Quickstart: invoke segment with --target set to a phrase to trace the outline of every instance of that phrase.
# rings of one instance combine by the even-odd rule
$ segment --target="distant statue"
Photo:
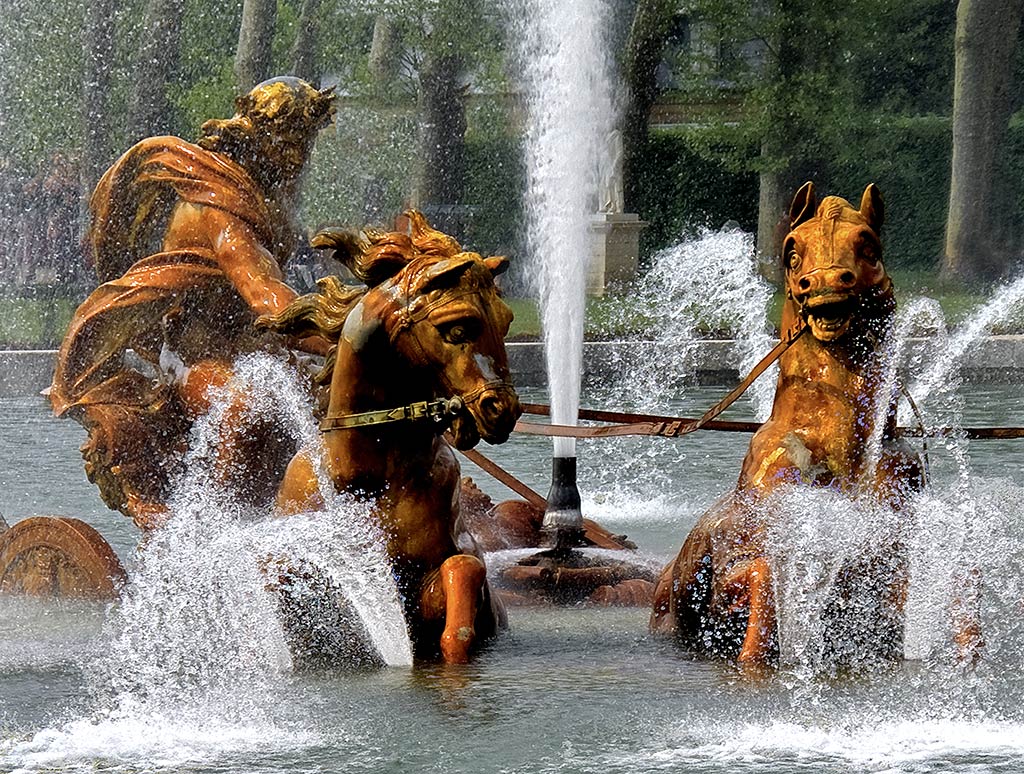
[[[282,267],[292,252],[297,232],[293,222],[300,176],[319,130],[331,121],[333,96],[293,77],[268,79],[236,101],[237,113],[230,119],[206,121],[196,145],[173,136],[151,137],[130,148],[102,177],[91,199],[92,222],[88,237],[101,284],[77,310],[61,347],[50,397],[56,415],[75,417],[89,432],[82,450],[90,480],[97,484],[107,505],[126,514],[144,529],[164,519],[168,484],[183,451],[192,422],[209,408],[208,391],[231,380],[233,360],[243,353],[289,345],[323,353],[328,346],[321,339],[290,340],[253,328],[256,316],[282,312],[298,296],[283,280]],[[251,451],[259,455],[257,470],[276,457],[286,462],[292,449],[276,449],[272,439],[249,439]],[[276,483],[259,483],[262,476],[252,475],[253,485],[272,491]],[[252,491],[253,500],[269,493]]]
[[[624,156],[622,132],[617,129],[609,133],[599,168],[600,172],[600,199],[599,212],[614,214],[624,213],[623,169],[623,162]]]

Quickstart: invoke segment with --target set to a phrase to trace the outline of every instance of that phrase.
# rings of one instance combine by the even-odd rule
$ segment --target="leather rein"
[[[723,430],[750,431],[745,428],[724,427],[727,425],[739,425],[748,423],[714,422],[716,418],[737,400],[750,386],[759,377],[791,347],[795,344],[809,327],[799,320],[766,356],[759,361],[743,380],[721,400],[697,419],[674,418],[609,412],[579,411],[579,418],[610,422],[627,422],[623,424],[597,426],[556,425],[517,421],[515,431],[525,434],[581,438],[598,438],[637,435],[657,436],[675,438],[686,435],[706,427]],[[549,407],[538,404],[527,404],[523,407],[528,413],[549,414]]]
[[[738,399],[756,379],[796,343],[808,328],[801,320],[780,341],[748,374],[737,386],[699,418],[694,420],[605,412],[580,411],[580,418],[608,421],[640,419],[644,421],[593,427],[517,422],[515,431],[525,434],[582,438],[596,438],[635,435],[645,435],[675,438],[697,431],[707,426]],[[319,431],[323,433],[404,421],[432,420],[442,428],[483,391],[497,385],[489,382],[468,395],[417,402],[393,408],[341,415],[329,415],[320,422]],[[538,404],[527,404],[523,407],[532,413],[545,414],[547,407]]]

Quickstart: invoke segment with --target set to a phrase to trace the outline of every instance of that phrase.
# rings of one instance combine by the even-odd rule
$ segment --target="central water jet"
[[[598,160],[615,125],[604,33],[608,26],[608,6],[606,0],[521,0],[521,56],[529,114],[526,153],[528,181],[526,205],[530,252],[536,266],[553,423],[574,425],[578,422],[585,306],[585,277],[591,253],[590,217],[598,205],[599,174]],[[573,438],[555,438],[551,490],[543,527],[552,537],[556,548],[567,550],[579,540],[584,528],[576,477],[576,450]]]

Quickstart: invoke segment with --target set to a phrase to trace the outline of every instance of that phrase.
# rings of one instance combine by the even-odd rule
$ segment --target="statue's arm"
[[[255,315],[278,314],[297,298],[297,293],[284,282],[279,266],[269,251],[261,245],[254,231],[245,223],[225,212],[210,209],[215,215],[207,219],[213,230],[212,247],[218,263],[229,280]]]
[[[217,263],[254,315],[278,314],[297,298],[297,293],[285,283],[277,261],[261,243],[256,233],[247,225],[236,217],[220,209],[181,203],[175,210],[165,238],[164,249],[179,249],[193,247],[202,247],[213,251]],[[292,346],[303,351],[326,356],[331,347],[329,342],[317,335],[292,340]]]
[[[297,298],[298,294],[284,282],[279,266],[273,256],[259,243],[255,233],[246,225],[236,219],[224,216],[229,222],[220,231],[214,247],[218,262],[233,285],[256,316],[280,313]],[[321,336],[289,337],[291,347],[310,353],[327,357],[332,347],[331,343],[322,337]]]

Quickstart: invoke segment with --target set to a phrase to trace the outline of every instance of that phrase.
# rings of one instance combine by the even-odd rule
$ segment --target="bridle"
[[[431,401],[421,401],[393,408],[357,413],[326,416],[319,425],[319,431],[323,433],[402,421],[432,420],[440,430],[445,429],[453,418],[467,405],[459,395],[451,398],[443,398]]]
[[[443,432],[454,418],[489,390],[509,391],[513,389],[507,381],[497,379],[487,381],[467,393],[457,394],[450,398],[440,398],[428,401],[419,401],[393,408],[346,414],[328,415],[319,423],[320,433],[326,433],[398,422],[433,421],[437,432]],[[404,334],[410,331],[416,323],[426,319],[432,311],[449,303],[454,299],[479,293],[479,288],[461,288],[448,291],[414,311],[412,307],[416,299],[408,301],[392,313],[395,321],[388,335],[392,345]],[[423,347],[417,338],[413,338],[416,347],[423,353]]]

